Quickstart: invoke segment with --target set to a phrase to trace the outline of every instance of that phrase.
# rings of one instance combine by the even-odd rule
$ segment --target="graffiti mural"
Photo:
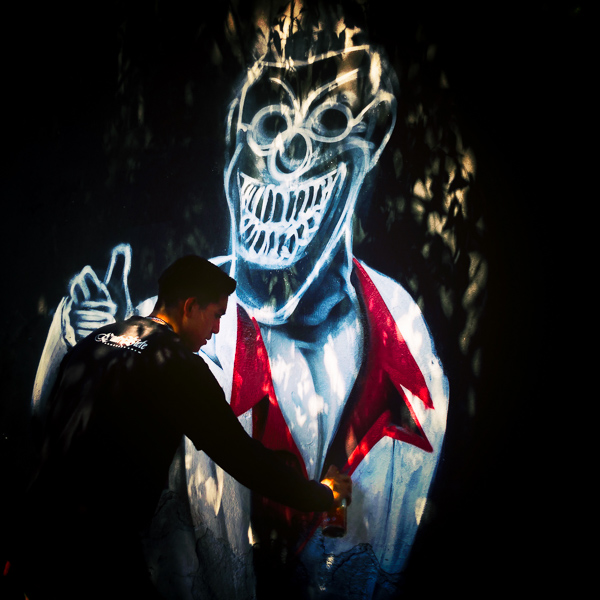
[[[201,352],[248,432],[285,457],[310,479],[321,479],[331,464],[350,474],[354,483],[353,501],[347,512],[347,534],[336,539],[322,534],[322,515],[303,515],[252,496],[186,440],[170,485],[190,514],[185,534],[167,512],[159,516],[160,528],[178,539],[167,548],[173,559],[156,561],[155,577],[165,594],[199,598],[207,595],[244,598],[264,597],[283,582],[302,598],[393,598],[416,535],[439,460],[446,428],[450,389],[431,334],[418,305],[403,285],[362,262],[353,252],[353,220],[362,197],[366,178],[375,171],[394,130],[399,92],[395,74],[382,49],[365,42],[361,31],[338,39],[338,48],[322,42],[319,21],[303,26],[314,34],[312,45],[295,43],[293,12],[276,21],[262,55],[249,66],[230,105],[226,119],[223,189],[230,216],[230,253],[211,259],[238,280],[237,294],[221,324],[221,331]],[[59,363],[66,350],[101,325],[135,314],[149,315],[156,298],[132,302],[128,280],[135,248],[126,243],[114,246],[104,276],[88,265],[72,278],[67,294],[56,310],[37,373],[33,397],[33,411],[43,419],[45,401]]]
[[[558,558],[556,533],[542,508],[556,496],[557,461],[545,455],[561,395],[551,365],[566,371],[552,319],[577,302],[582,283],[571,267],[585,263],[586,252],[568,226],[587,214],[586,164],[582,136],[588,135],[591,33],[588,3],[498,6],[491,20],[488,6],[450,3],[392,3],[375,0],[228,0],[224,2],[117,2],[103,7],[11,4],[8,19],[27,35],[5,39],[6,153],[0,187],[3,206],[3,332],[0,407],[0,565],[0,598],[23,597],[10,561],[10,537],[38,517],[18,510],[35,458],[37,428],[59,361],[69,347],[100,325],[151,310],[158,274],[179,256],[192,253],[210,257],[239,280],[239,295],[231,301],[221,332],[202,353],[246,429],[311,477],[333,463],[353,474],[355,492],[344,537],[324,537],[318,515],[297,515],[255,499],[183,440],[153,522],[143,536],[152,575],[166,599],[268,597],[307,598],[408,598],[448,594],[449,589],[474,598],[488,585],[509,593],[529,580],[532,591],[557,583],[545,567]]]

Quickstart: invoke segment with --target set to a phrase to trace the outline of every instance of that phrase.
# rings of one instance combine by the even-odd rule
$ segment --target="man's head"
[[[205,259],[193,254],[179,259],[166,269],[160,277],[158,283],[159,291],[155,314],[163,316],[180,336],[185,345],[195,352],[209,340],[213,333],[219,333],[220,319],[226,311],[228,296],[235,291],[236,282],[218,267]]]

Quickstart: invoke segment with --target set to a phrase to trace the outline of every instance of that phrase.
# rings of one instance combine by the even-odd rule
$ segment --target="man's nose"
[[[213,327],[212,331],[215,335],[219,333],[220,329],[220,319],[217,319]]]

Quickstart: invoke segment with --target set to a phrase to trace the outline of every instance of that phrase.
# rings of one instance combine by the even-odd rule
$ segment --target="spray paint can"
[[[333,508],[324,515],[322,522],[322,532],[324,536],[336,538],[342,537],[346,534],[347,528],[347,504],[346,499],[343,499],[338,507]]]

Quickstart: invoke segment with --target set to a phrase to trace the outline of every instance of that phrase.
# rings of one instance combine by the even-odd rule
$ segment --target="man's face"
[[[221,297],[218,302],[210,303],[205,307],[201,307],[195,300],[184,307],[184,312],[180,334],[182,340],[193,352],[197,352],[213,335],[218,333],[220,329],[220,319],[226,312],[228,301],[227,295]]]
[[[379,144],[369,138],[374,129],[373,114],[382,103],[378,79],[373,73],[373,59],[367,50],[351,53],[329,55],[308,63],[257,65],[254,79],[248,81],[239,98],[232,152],[232,159],[226,172],[226,190],[234,225],[233,232],[236,256],[256,269],[286,269],[307,256],[312,263],[333,249],[350,221],[357,195]]]

